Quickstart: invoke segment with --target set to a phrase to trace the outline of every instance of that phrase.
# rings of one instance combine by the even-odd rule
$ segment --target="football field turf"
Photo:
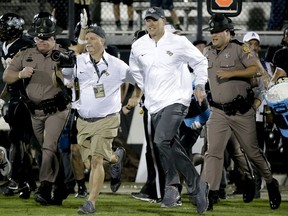
[[[106,182],[103,188],[98,201],[96,204],[96,215],[110,216],[119,215],[123,216],[127,215],[144,216],[155,216],[159,215],[164,216],[175,216],[198,215],[196,211],[196,207],[189,202],[188,196],[183,189],[182,198],[183,205],[179,207],[169,208],[160,208],[160,204],[137,200],[131,197],[131,192],[138,192],[143,184],[130,183],[123,183],[117,193],[112,193],[109,187],[109,182]],[[219,204],[214,205],[214,211],[209,211],[204,214],[208,216],[281,216],[288,216],[288,187],[281,186],[282,198],[282,203],[279,209],[275,210],[270,210],[267,192],[266,188],[261,190],[261,199],[257,199],[250,203],[243,203],[241,195],[228,196],[227,200],[221,200]],[[77,215],[77,208],[82,205],[85,200],[86,199],[76,198],[72,194],[64,201],[62,206],[42,206],[34,201],[32,193],[30,199],[24,200],[20,199],[17,195],[8,197],[0,194],[0,216],[20,216],[33,215],[41,216],[52,215],[56,216]],[[230,185],[227,189],[228,194],[233,191],[234,187]]]

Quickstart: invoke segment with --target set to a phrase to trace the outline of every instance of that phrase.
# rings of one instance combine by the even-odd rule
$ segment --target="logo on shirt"
[[[170,51],[165,52],[170,56],[172,56],[174,54]]]
[[[226,59],[230,58],[231,57],[230,53],[225,53],[224,55]]]

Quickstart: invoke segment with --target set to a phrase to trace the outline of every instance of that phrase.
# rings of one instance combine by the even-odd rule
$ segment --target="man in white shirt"
[[[205,182],[201,181],[197,172],[191,161],[185,153],[179,141],[178,130],[181,123],[186,116],[192,93],[192,77],[188,69],[187,64],[193,69],[196,77],[195,82],[196,87],[194,93],[196,99],[200,105],[206,96],[204,86],[207,81],[207,60],[201,53],[186,37],[173,34],[164,29],[166,21],[163,9],[156,7],[152,7],[147,10],[145,17],[146,26],[148,33],[133,43],[129,61],[130,71],[137,84],[143,90],[145,97],[145,106],[151,116],[152,123],[155,130],[154,141],[159,151],[161,163],[165,173],[165,190],[163,199],[161,203],[161,207],[170,207],[177,206],[177,202],[180,197],[178,187],[180,183],[178,171],[182,173],[186,182],[191,201],[196,204],[198,213],[204,213],[208,206],[208,202],[207,198],[209,189],[209,185]]]
[[[78,133],[77,138],[80,148],[83,162],[91,156],[91,169],[89,183],[89,196],[87,201],[78,210],[78,214],[92,214],[96,212],[95,203],[100,193],[104,180],[105,175],[104,168],[104,162],[111,162],[111,190],[116,193],[121,183],[120,178],[123,159],[125,155],[125,149],[122,147],[117,148],[114,153],[112,149],[112,143],[117,134],[120,123],[121,97],[121,85],[126,82],[135,83],[134,79],[129,73],[129,69],[128,65],[118,58],[106,53],[105,46],[106,36],[104,31],[100,26],[92,25],[86,30],[85,43],[87,52],[77,56],[74,69],[68,68],[63,69],[64,77],[70,80],[74,78],[78,83],[80,90],[80,95],[79,99],[76,103],[76,108],[79,114],[77,121],[77,127]],[[133,95],[130,99],[127,106],[130,109],[136,106],[139,102],[141,98]]]

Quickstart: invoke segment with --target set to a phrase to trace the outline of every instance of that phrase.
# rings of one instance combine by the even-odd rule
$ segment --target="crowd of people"
[[[219,202],[219,198],[225,198],[225,187],[227,183],[225,169],[226,149],[239,170],[241,179],[245,185],[243,189],[243,201],[248,203],[259,197],[263,177],[266,184],[271,209],[279,209],[281,202],[281,195],[278,182],[273,176],[270,164],[265,155],[265,140],[260,140],[265,124],[256,120],[256,112],[263,113],[265,91],[278,84],[278,80],[287,77],[287,62],[288,30],[285,28],[282,43],[284,47],[275,53],[269,71],[267,61],[259,57],[260,37],[256,32],[248,32],[244,37],[242,42],[235,39],[236,28],[231,19],[223,14],[213,14],[209,21],[209,26],[203,30],[210,32],[211,42],[200,40],[192,42],[182,35],[178,21],[168,26],[163,9],[157,4],[147,10],[144,17],[146,29],[135,33],[128,63],[121,60],[116,50],[107,49],[106,42],[107,36],[103,28],[91,22],[85,9],[81,11],[75,33],[75,41],[56,38],[63,31],[58,25],[54,13],[44,12],[35,15],[31,26],[27,31],[28,35],[24,35],[24,20],[16,14],[8,13],[0,16],[0,37],[2,44],[2,63],[4,68],[3,79],[5,86],[1,94],[0,104],[8,103],[8,111],[4,117],[10,128],[9,133],[10,149],[0,147],[0,173],[9,180],[0,188],[5,196],[18,194],[21,199],[28,199],[34,190],[34,200],[42,205],[61,205],[77,184],[78,190],[75,197],[87,198],[78,210],[78,214],[96,214],[97,201],[105,179],[105,165],[109,164],[111,177],[110,186],[113,193],[117,192],[121,184],[121,174],[126,153],[125,148],[119,147],[114,151],[112,147],[113,140],[117,137],[120,124],[120,115],[128,113],[141,103],[144,113],[143,117],[147,147],[146,155],[148,179],[141,191],[130,194],[137,199],[159,203],[162,208],[181,206],[182,187],[186,187],[190,202],[196,206],[197,213],[202,214]],[[206,136],[202,155],[192,155],[192,148],[202,132]],[[275,124],[282,133],[285,143],[287,126],[283,123],[283,116],[276,113]],[[38,179],[33,178],[32,172],[33,158],[39,167]],[[125,105],[124,101],[129,86],[133,86],[133,91]],[[84,171],[89,169],[89,180],[86,187]],[[194,167],[201,162],[202,168],[200,174]]]

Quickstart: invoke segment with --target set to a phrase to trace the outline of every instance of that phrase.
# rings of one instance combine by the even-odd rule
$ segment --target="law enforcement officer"
[[[30,114],[26,107],[20,99],[21,92],[25,91],[24,88],[23,82],[20,80],[12,84],[6,84],[1,94],[1,100],[9,97],[8,110],[4,118],[9,125],[10,129],[9,134],[9,139],[11,143],[9,160],[10,158],[12,169],[9,185],[2,192],[6,195],[12,195],[18,191],[20,194],[20,198],[30,198],[30,188],[36,189],[36,184],[33,179],[32,170],[32,162],[31,149],[29,144],[33,142],[32,139],[33,137],[35,142],[30,118]],[[33,46],[34,42],[32,39],[23,35],[25,22],[21,17],[13,13],[6,13],[0,17],[0,40],[3,42],[1,52],[2,50],[2,56],[1,58],[4,69],[11,63],[13,57],[22,49]]]
[[[32,124],[35,136],[42,148],[42,159],[39,174],[40,186],[35,194],[35,201],[43,205],[48,205],[52,204],[61,205],[63,200],[67,195],[64,183],[64,174],[62,170],[61,161],[59,157],[58,142],[59,137],[65,125],[69,112],[68,104],[69,106],[69,98],[62,87],[61,82],[56,86],[52,79],[55,78],[55,69],[58,63],[52,60],[51,55],[52,51],[56,49],[61,50],[55,41],[56,35],[62,31],[56,26],[56,22],[53,16],[46,12],[41,12],[34,16],[32,27],[28,32],[34,39],[36,43],[36,47],[27,49],[16,55],[11,63],[4,72],[3,80],[9,84],[22,80],[26,86],[26,94],[22,95],[29,109],[32,116]],[[52,187],[55,183],[54,196],[51,198]]]
[[[194,96],[200,105],[206,96],[204,86],[207,81],[207,60],[201,53],[186,37],[177,35],[167,31],[164,28],[166,21],[163,9],[157,7],[153,7],[146,10],[145,21],[148,33],[140,38],[132,44],[132,48],[129,60],[130,70],[138,85],[144,91],[145,99],[145,106],[151,116],[152,123],[155,130],[153,142],[155,142],[160,155],[160,159],[165,175],[165,190],[163,199],[161,202],[161,207],[169,207],[176,206],[180,195],[177,187],[180,183],[178,171],[184,175],[190,197],[197,206],[198,213],[202,213],[206,211],[208,203],[207,196],[209,186],[206,182],[201,181],[198,173],[180,143],[178,130],[182,121],[186,116],[191,99],[192,91],[192,78],[187,66],[187,62],[193,69],[196,76]]]
[[[209,195],[209,199],[215,191],[219,189],[221,178],[221,172],[218,170],[223,168],[223,157],[226,146],[229,139],[233,133],[250,160],[254,163],[266,182],[269,196],[269,201],[271,209],[276,209],[280,206],[281,198],[278,181],[273,177],[268,163],[264,156],[260,151],[257,143],[256,130],[255,112],[252,106],[254,96],[251,92],[250,78],[256,76],[259,69],[258,59],[253,51],[245,44],[240,43],[236,40],[232,40],[231,36],[235,30],[232,22],[222,14],[214,14],[210,19],[208,27],[203,30],[210,30],[212,42],[204,50],[204,54],[208,60],[208,75],[211,92],[211,97],[208,99],[211,106],[211,114],[207,124],[207,129],[208,149],[205,155],[205,159],[204,166],[201,178],[211,184]],[[213,203],[209,201],[209,209],[213,210]]]

